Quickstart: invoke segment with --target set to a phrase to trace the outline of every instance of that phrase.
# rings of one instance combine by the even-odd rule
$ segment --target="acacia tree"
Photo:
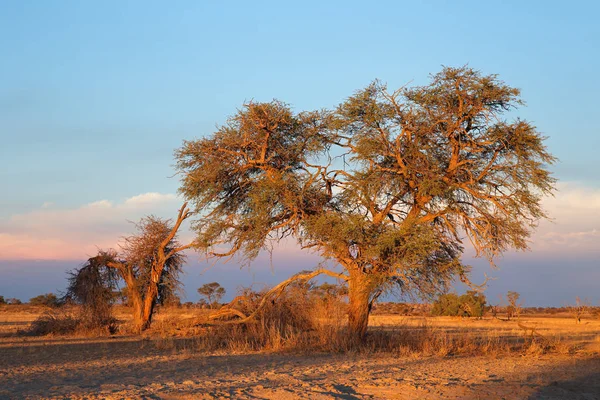
[[[71,283],[76,285],[70,288],[72,292],[89,290],[84,287],[77,287],[77,284],[90,286],[89,279],[83,277],[82,274],[89,274],[90,265],[94,267],[94,272],[98,269],[113,269],[125,283],[127,288],[128,303],[132,306],[133,319],[135,330],[139,332],[146,329],[150,326],[155,306],[159,303],[167,302],[176,295],[176,292],[180,286],[179,275],[185,260],[184,250],[192,247],[192,243],[183,245],[177,241],[177,233],[183,221],[190,217],[191,213],[185,203],[180,209],[175,223],[153,216],[144,217],[136,226],[138,233],[124,238],[120,253],[113,250],[101,251],[97,256],[92,258],[78,271],[71,275]],[[113,287],[97,291],[101,295],[112,293]],[[95,280],[92,286],[99,282]],[[111,279],[104,282],[113,282]]]
[[[208,283],[197,289],[198,293],[202,296],[206,298],[209,306],[212,307],[219,302],[221,298],[225,295],[226,291],[220,284],[216,282],[211,282],[213,283]]]
[[[510,318],[515,317],[519,318],[521,312],[521,308],[522,304],[519,300],[521,295],[517,292],[511,291],[507,291],[507,299],[508,303],[507,310],[507,317],[510,321]]]
[[[338,263],[344,269],[342,273],[322,268],[317,271],[347,281],[349,292],[349,326],[359,340],[365,337],[371,304],[392,284],[405,293],[414,291],[425,296],[436,293],[455,277],[467,278],[468,268],[460,260],[464,240],[469,240],[479,255],[491,260],[509,248],[525,249],[531,230],[545,214],[540,205],[541,197],[552,192],[555,181],[546,167],[555,160],[544,145],[544,137],[529,123],[520,119],[510,122],[503,118],[506,112],[522,104],[518,90],[505,84],[494,75],[487,76],[467,67],[444,69],[433,77],[428,85],[388,91],[385,85],[377,81],[357,92],[334,110],[294,113],[282,102],[249,103],[210,136],[184,143],[176,152],[177,166],[182,178],[181,193],[201,211],[201,216],[194,224],[198,237],[197,246],[213,257],[229,257],[239,254],[249,261],[270,245],[269,241],[292,236],[305,248],[309,248]]]

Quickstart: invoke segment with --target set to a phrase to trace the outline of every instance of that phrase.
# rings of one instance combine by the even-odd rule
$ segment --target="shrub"
[[[81,324],[81,320],[72,313],[56,310],[58,311],[48,311],[43,314],[34,321],[27,332],[28,334],[36,336],[55,335],[66,335],[75,333]]]
[[[2,296],[0,296],[0,305],[4,305],[7,304],[5,298]]]
[[[338,342],[342,337],[341,332],[346,329],[345,324],[346,305],[334,297],[311,293],[310,286],[298,285],[291,285],[280,297],[268,302],[261,310],[257,310],[267,290],[259,292],[244,288],[232,303],[239,312],[248,316],[256,311],[255,320],[244,324],[227,324],[211,326],[200,340],[202,348],[206,350],[224,350],[236,352],[265,350],[269,351],[311,349],[333,350],[340,347]]]
[[[483,316],[486,304],[486,299],[483,294],[473,291],[467,291],[464,295],[458,296],[452,293],[440,295],[434,304],[431,313],[435,316],[458,316],[481,317]]]
[[[61,303],[59,299],[55,294],[51,293],[39,295],[30,299],[29,302],[30,305],[39,306],[44,306],[54,308],[59,307]]]
[[[103,268],[101,263],[96,259],[92,258],[80,268],[68,273],[69,284],[65,298],[73,302],[81,305],[78,319],[82,329],[114,332],[116,328],[116,320],[113,316],[112,311],[113,302],[117,299],[112,289],[116,286],[116,273],[111,269]]]

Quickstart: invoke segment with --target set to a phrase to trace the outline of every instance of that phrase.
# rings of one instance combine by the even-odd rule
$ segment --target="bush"
[[[481,317],[483,316],[486,304],[486,299],[483,294],[473,291],[467,291],[464,295],[458,296],[452,293],[440,295],[438,299],[434,303],[431,314],[435,316],[458,316]]]
[[[98,331],[102,332],[107,331],[111,333],[115,331],[117,322],[112,313],[113,302],[117,299],[113,290],[116,285],[116,277],[115,273],[112,269],[103,268],[101,263],[96,259],[90,259],[83,266],[68,273],[69,284],[65,298],[72,302],[81,305],[79,319],[81,328],[85,330]]]
[[[34,336],[57,335],[66,335],[75,333],[81,324],[81,320],[71,313],[58,311],[47,311],[35,320],[31,325],[27,333]]]
[[[345,312],[346,305],[336,298],[309,291],[310,287],[299,285],[293,285],[276,299],[268,302],[255,316],[255,321],[243,324],[227,324],[211,326],[200,340],[202,349],[213,351],[221,349],[236,352],[267,350],[271,351],[311,349],[332,350],[340,348],[339,340],[344,338],[341,332],[345,330]],[[246,316],[256,312],[267,290],[256,292],[249,289],[242,289],[239,296],[230,304]]]
[[[8,299],[7,300],[7,304],[12,305],[21,305],[22,303],[23,302],[19,299],[15,298],[10,298]]]
[[[4,305],[7,304],[6,301],[3,296],[0,296],[0,305]]]
[[[34,297],[29,300],[29,304],[35,306],[44,306],[48,307],[55,308],[60,306],[60,301],[56,295],[52,293],[45,294]]]
[[[77,310],[75,311],[71,309],[67,310],[60,308],[46,311],[33,322],[25,333],[29,335],[37,336],[56,335],[72,335],[76,334],[83,335],[103,335],[116,333],[117,328],[117,320],[113,318],[104,322],[99,326],[96,319],[91,319]]]

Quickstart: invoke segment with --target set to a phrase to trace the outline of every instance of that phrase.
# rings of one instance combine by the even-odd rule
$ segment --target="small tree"
[[[213,307],[218,304],[218,303],[227,291],[216,282],[215,282],[205,284],[197,290],[199,294],[205,298],[207,303],[211,307]]]
[[[575,319],[576,323],[581,323],[581,320],[584,314],[588,311],[589,307],[589,302],[587,301],[582,301],[577,295],[575,305],[569,307],[571,312]]]
[[[468,67],[448,68],[433,76],[429,85],[388,91],[386,86],[377,81],[350,97],[335,109],[295,113],[283,102],[249,103],[213,134],[194,141],[186,141],[176,153],[178,171],[182,177],[181,193],[196,205],[201,217],[194,225],[198,235],[198,247],[212,257],[230,257],[238,253],[251,261],[272,242],[292,235],[303,248],[311,249],[341,266],[341,273],[323,268],[314,271],[343,280],[348,286],[348,319],[350,328],[358,341],[365,338],[371,306],[383,292],[395,287],[405,294],[415,292],[424,297],[430,297],[444,290],[455,277],[467,280],[468,267],[461,263],[464,237],[473,244],[478,254],[492,261],[509,248],[526,249],[528,237],[539,219],[547,217],[541,206],[542,196],[552,192],[555,181],[547,168],[555,159],[546,149],[543,136],[529,123],[523,120],[507,121],[504,114],[522,104],[519,90],[508,86],[494,75],[486,76]],[[295,280],[317,275],[299,274]]]
[[[44,306],[54,308],[60,306],[60,300],[55,294],[51,293],[39,295],[30,299],[29,302],[30,305],[39,306]]]
[[[456,316],[481,317],[483,316],[486,302],[485,296],[481,293],[474,291],[468,291],[464,294],[458,297],[456,294],[452,293],[440,295],[433,305],[431,313],[438,316]]]
[[[486,305],[486,298],[484,294],[476,291],[469,290],[464,294],[460,296],[458,300],[465,315],[471,317],[475,317],[480,318],[484,316]]]
[[[10,298],[8,299],[7,300],[7,304],[12,305],[21,305],[22,303],[22,301],[20,299],[16,298]]]
[[[104,266],[106,260],[101,257],[95,257],[90,259],[78,269],[69,273],[69,283],[65,297],[65,300],[74,302],[81,305],[81,312],[83,323],[87,328],[101,328],[106,327],[110,330],[115,321],[112,315],[112,305],[116,298],[114,292],[117,287],[118,276],[115,270]]]
[[[4,305],[7,304],[5,298],[2,296],[0,296],[0,305]]]
[[[173,225],[169,220],[165,220],[152,216],[145,217],[136,226],[138,233],[124,238],[120,253],[113,250],[99,252],[97,256],[88,260],[88,265],[96,265],[100,268],[108,268],[113,269],[117,276],[124,281],[127,287],[127,297],[132,307],[134,329],[138,332],[146,329],[150,326],[156,305],[166,303],[175,296],[180,286],[179,275],[185,259],[183,251],[192,247],[192,244],[182,245],[177,241],[177,233],[181,225],[191,214],[186,203],[180,208],[177,219]],[[111,298],[113,288],[107,288],[110,292]]]
[[[457,295],[453,293],[449,293],[440,295],[433,305],[431,313],[435,316],[455,316],[459,314],[460,310],[460,306],[459,299]]]
[[[507,296],[508,305],[507,308],[507,317],[509,320],[514,317],[519,318],[521,311],[522,304],[523,303],[519,302],[520,294],[516,292],[512,291],[508,291]]]

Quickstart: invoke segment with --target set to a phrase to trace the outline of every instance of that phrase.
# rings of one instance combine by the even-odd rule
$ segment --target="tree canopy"
[[[296,238],[302,247],[312,249],[341,265],[344,273],[321,270],[349,282],[350,325],[361,337],[365,335],[370,305],[391,284],[403,291],[429,295],[439,292],[457,275],[466,279],[468,268],[460,260],[465,240],[471,243],[478,255],[493,260],[509,248],[526,249],[528,237],[539,219],[547,217],[540,204],[542,197],[552,192],[555,181],[547,168],[555,159],[546,149],[543,137],[532,124],[520,119],[507,121],[506,113],[522,105],[519,90],[508,86],[495,75],[485,75],[468,67],[446,68],[432,76],[429,85],[391,90],[378,81],[355,93],[335,109],[294,113],[288,105],[276,100],[266,103],[249,102],[213,134],[198,140],[187,141],[176,151],[177,167],[182,179],[180,191],[198,209],[200,217],[193,224],[198,235],[197,246],[213,257],[228,257],[238,254],[251,261],[272,242],[290,236]]]
[[[220,301],[221,298],[225,295],[226,291],[218,282],[211,282],[213,283],[208,283],[197,289],[197,291],[202,297],[206,298],[208,305],[212,307],[213,306]]]

